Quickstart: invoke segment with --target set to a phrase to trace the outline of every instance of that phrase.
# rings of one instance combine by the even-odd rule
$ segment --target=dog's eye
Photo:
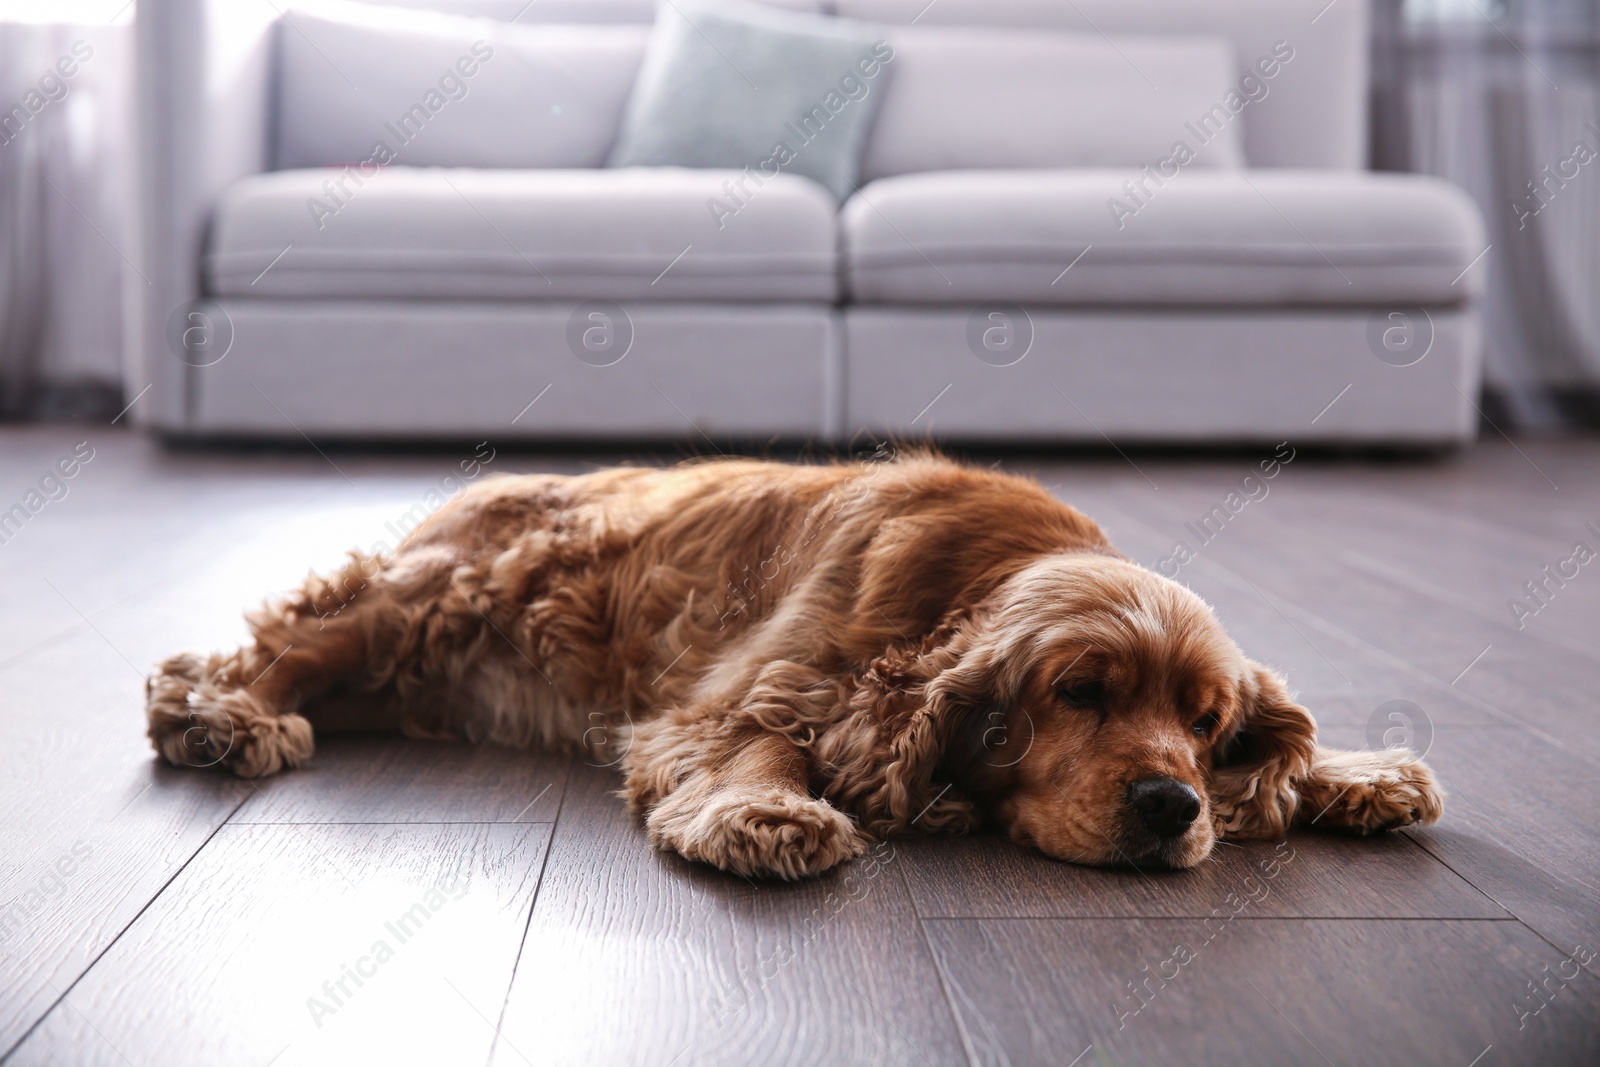
[[[1209,736],[1215,729],[1219,721],[1219,716],[1214,711],[1203,716],[1192,724],[1191,729],[1195,736],[1203,738]]]
[[[1103,683],[1097,680],[1085,680],[1065,684],[1057,690],[1058,699],[1070,707],[1090,709],[1102,709],[1105,702],[1105,689]]]

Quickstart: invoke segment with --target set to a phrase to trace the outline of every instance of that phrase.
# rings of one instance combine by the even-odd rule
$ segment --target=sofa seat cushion
[[[1273,170],[1178,172],[1167,179],[1150,167],[1147,173],[1119,170],[954,172],[896,177],[871,183],[847,203],[840,217],[848,295],[858,303],[941,304],[987,300],[1022,305],[1369,305],[1458,303],[1482,291],[1483,269],[1467,270],[1486,245],[1481,218],[1467,194],[1438,179],[1413,175]]]
[[[475,170],[390,166],[364,176],[354,168],[273,172],[241,180],[227,191],[217,207],[206,264],[208,288],[213,295],[330,298],[698,300],[830,302],[837,298],[836,204],[824,189],[807,179],[782,174],[756,182],[738,172],[650,168],[611,170]]]

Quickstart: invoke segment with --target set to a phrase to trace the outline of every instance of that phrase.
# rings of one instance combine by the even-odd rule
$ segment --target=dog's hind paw
[[[169,658],[147,682],[147,732],[156,751],[173,766],[201,768],[222,765],[241,777],[254,778],[307,763],[314,749],[312,724],[299,714],[276,714],[247,690],[229,690],[206,680],[205,660],[191,654]]]

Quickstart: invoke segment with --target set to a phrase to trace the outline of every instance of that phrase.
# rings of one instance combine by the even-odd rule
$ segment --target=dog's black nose
[[[1175,838],[1186,832],[1199,815],[1201,807],[1200,799],[1194,789],[1172,777],[1163,776],[1134,781],[1129,788],[1128,802],[1145,828],[1160,838]]]

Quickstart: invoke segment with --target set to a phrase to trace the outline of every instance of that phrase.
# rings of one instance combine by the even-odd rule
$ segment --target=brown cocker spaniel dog
[[[1314,723],[1276,674],[1244,656],[1197,595],[1119,555],[1095,523],[1030,481],[919,454],[880,462],[806,467],[754,461],[699,462],[668,469],[617,469],[581,476],[500,476],[473,485],[417,529],[391,557],[353,555],[347,566],[250,616],[255,643],[229,654],[173,656],[148,683],[149,737],[172,764],[220,763],[249,778],[308,762],[315,727],[397,728],[410,736],[586,750],[626,771],[624,794],[657,846],[746,875],[810,876],[861,853],[867,839],[906,831],[961,832],[989,819],[1017,842],[1069,861],[1195,866],[1221,838],[1278,838],[1297,820],[1366,833],[1438,818],[1442,796],[1429,769],[1406,752],[1339,752],[1316,746]]]

